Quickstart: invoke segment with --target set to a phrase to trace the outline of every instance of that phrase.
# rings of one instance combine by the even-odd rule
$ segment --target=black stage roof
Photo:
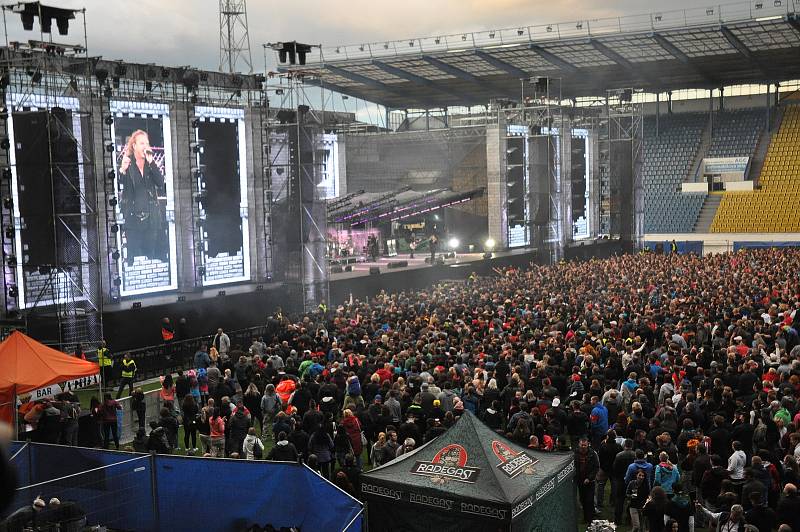
[[[399,109],[484,104],[493,98],[520,98],[521,80],[536,77],[561,78],[563,98],[604,95],[607,89],[634,88],[655,92],[689,88],[714,88],[728,85],[775,82],[800,78],[800,0],[753,0],[748,2],[618,18],[585,21],[345,46],[325,46],[309,54],[307,65],[282,65],[280,70],[301,73],[309,83],[326,85],[329,89]]]

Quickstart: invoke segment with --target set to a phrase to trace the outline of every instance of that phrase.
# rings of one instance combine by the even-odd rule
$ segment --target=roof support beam
[[[570,74],[578,74],[579,68],[571,63],[568,62],[549,51],[536,44],[529,44],[528,48],[539,55],[548,62]]]
[[[378,60],[373,60],[370,64],[388,73],[410,82],[427,88],[437,93],[447,97],[449,101],[444,102],[448,105],[460,105],[465,104],[468,100],[467,96],[459,92],[444,89],[438,86],[431,80],[411,73],[402,69]]]
[[[424,55],[420,58],[431,65],[443,72],[451,75],[462,80],[476,84],[481,88],[492,93],[503,94],[508,94],[508,88],[482,79],[469,72],[453,66],[435,57]]]
[[[655,84],[649,79],[643,75],[641,68],[637,68],[628,60],[621,55],[604,44],[594,39],[590,39],[589,42],[594,49],[629,72],[633,77],[654,88],[657,88],[657,84]]]
[[[495,57],[488,52],[481,50],[474,50],[474,54],[497,69],[502,70],[511,75],[519,79],[530,77],[529,73]]]
[[[399,96],[403,96],[402,92],[386,84],[359,74],[356,74],[342,68],[326,64],[325,68],[331,72],[339,76],[375,89],[393,93]]]
[[[662,35],[657,33],[652,33],[648,35],[663,49],[680,62],[689,67],[698,75],[707,82],[710,86],[718,86],[719,84],[715,79],[709,76],[701,69],[696,66],[688,56]]]
[[[769,73],[758,60],[751,51],[730,29],[725,26],[720,26],[719,31],[728,42],[734,48],[750,62],[750,64],[757,68],[764,76],[771,77]]]

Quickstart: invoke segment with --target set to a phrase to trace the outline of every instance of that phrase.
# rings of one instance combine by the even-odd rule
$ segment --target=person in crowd
[[[181,408],[181,415],[183,423],[184,434],[183,438],[184,448],[188,454],[196,455],[197,449],[198,420],[200,413],[193,394],[188,394],[184,396]]]
[[[111,394],[106,393],[101,407],[102,428],[103,438],[103,448],[108,449],[109,444],[112,436],[116,449],[120,450],[117,412],[122,410],[122,406],[117,401],[112,398]]]
[[[242,449],[242,456],[248,460],[255,460],[263,458],[264,452],[264,444],[258,436],[254,427],[249,427],[248,433],[243,442]]]

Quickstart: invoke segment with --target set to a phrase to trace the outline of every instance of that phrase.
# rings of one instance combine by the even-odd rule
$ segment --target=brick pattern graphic
[[[146,257],[134,257],[133,264],[129,266],[127,262],[123,262],[123,281],[125,290],[131,291],[148,288],[155,288],[170,285],[170,267],[169,263],[156,259],[150,259]]]
[[[231,255],[227,252],[220,253],[215,257],[206,257],[206,270],[205,281],[211,281],[242,277],[244,274],[244,262],[241,248],[235,255]]]
[[[71,271],[69,274],[74,282],[69,282],[66,277],[66,272],[39,273],[38,270],[24,272],[25,296],[26,306],[36,306],[51,303],[60,292],[60,298],[80,298],[79,288],[80,284],[79,271]],[[72,292],[72,297],[70,297],[70,289]]]

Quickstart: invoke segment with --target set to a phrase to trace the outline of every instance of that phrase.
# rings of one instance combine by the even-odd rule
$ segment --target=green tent
[[[369,532],[427,531],[434,530],[438,532],[507,531],[574,532],[577,530],[573,453],[549,453],[528,450],[495,433],[470,412],[465,412],[449,430],[434,440],[413,451],[362,475],[362,498],[366,503]]]

